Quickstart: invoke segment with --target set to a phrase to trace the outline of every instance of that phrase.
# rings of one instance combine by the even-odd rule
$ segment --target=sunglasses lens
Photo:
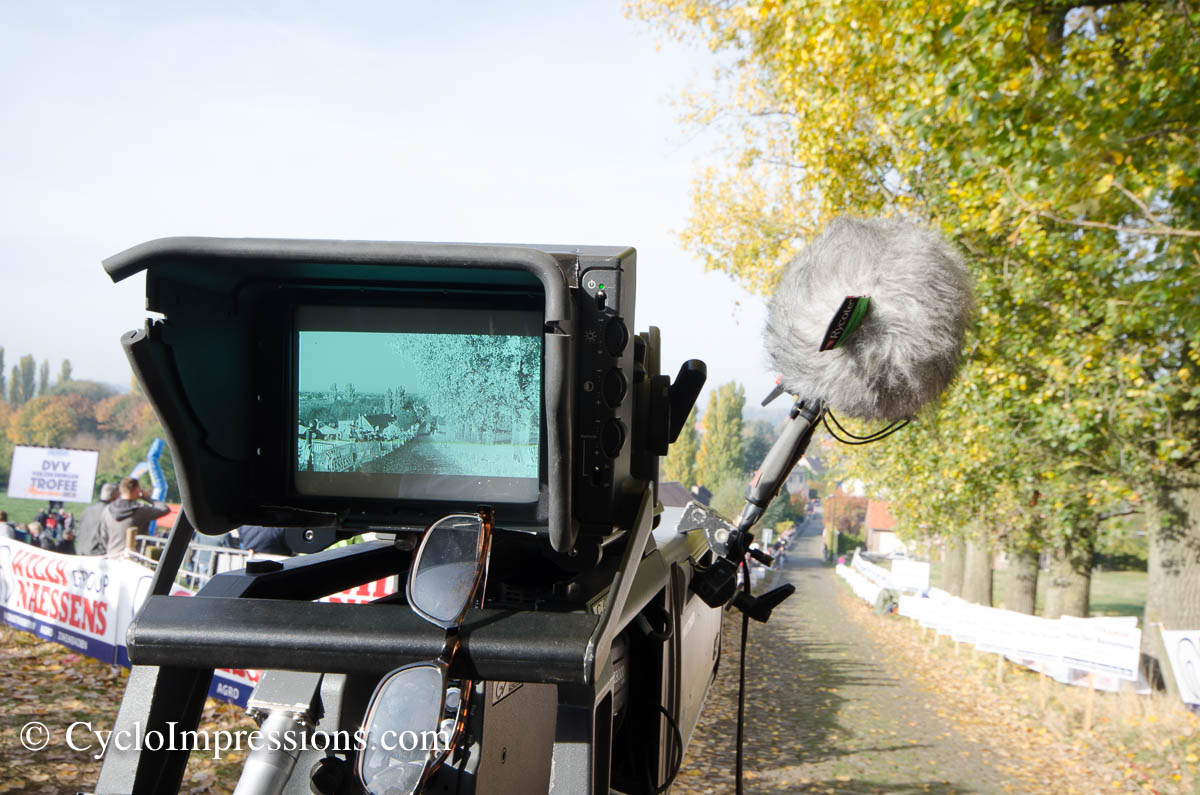
[[[445,685],[441,669],[433,664],[407,667],[395,672],[385,679],[375,694],[368,712],[370,717],[366,728],[366,743],[359,760],[360,779],[369,795],[409,795],[416,791],[431,755],[442,750],[446,741],[436,735],[443,717],[443,697]]]
[[[450,628],[456,625],[468,606],[479,569],[483,524],[478,516],[456,515],[443,518],[430,527],[422,541],[409,577],[408,596],[410,605],[427,618],[445,628]]]

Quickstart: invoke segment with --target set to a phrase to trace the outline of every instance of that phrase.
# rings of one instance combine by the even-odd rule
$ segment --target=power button
[[[604,293],[602,309],[610,309],[619,313],[621,310],[620,301],[621,271],[617,269],[601,268],[593,268],[581,275],[580,280],[581,286],[586,294],[600,302],[599,294]]]

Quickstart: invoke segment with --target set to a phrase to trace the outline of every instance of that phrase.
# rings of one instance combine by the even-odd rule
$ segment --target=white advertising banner
[[[1181,698],[1187,704],[1200,705],[1200,630],[1176,631],[1162,630],[1162,638]]]
[[[937,588],[930,588],[927,598],[912,597],[911,608],[914,619],[918,621],[922,628],[937,628],[943,616],[945,605],[953,599],[948,593]]]
[[[14,448],[7,494],[11,498],[35,499],[48,501],[81,502],[92,502],[99,451],[73,449],[38,447],[18,445]]]
[[[926,562],[897,559],[892,561],[891,570],[891,580],[894,586],[905,590],[924,591],[928,589],[930,584],[930,564]]]
[[[48,551],[15,540],[0,538],[0,621],[101,661],[130,667],[125,638],[130,625],[149,593],[154,572],[137,563],[94,556],[66,555]],[[208,694],[244,707],[261,675],[257,670],[216,669]],[[325,597],[321,601],[363,604],[397,592],[398,577],[392,576]],[[171,596],[191,596],[194,592],[173,584]]]
[[[1140,656],[1140,646],[1141,634],[1136,617],[1108,617],[1084,619],[1065,616],[1059,619],[1061,636],[1062,662],[1072,668],[1111,675],[1124,680],[1137,681]]]
[[[926,589],[923,596],[900,595],[897,612],[918,622],[922,627],[934,628],[939,635],[951,635],[956,642],[973,643],[979,651],[999,654],[1067,684],[1117,692],[1129,682],[1138,682],[1144,688],[1139,672],[1141,634],[1136,616],[1083,618],[1065,617],[1053,620],[969,603],[935,587]],[[1161,633],[1184,702],[1200,705],[1200,630]],[[856,555],[852,567],[838,565],[837,572],[859,597],[872,603],[882,587],[868,578],[879,573],[879,568]]]
[[[983,620],[980,616],[980,610],[989,609],[957,598],[950,609],[952,618],[949,626],[950,634],[955,642],[975,644],[978,639]]]
[[[939,635],[953,635],[959,619],[961,605],[966,603],[959,598],[952,596],[942,602],[937,611],[932,611],[929,617],[930,624]]]
[[[1015,659],[1048,663],[1058,663],[1061,659],[1061,628],[1058,621],[1020,613],[1008,612],[1004,620],[1004,630],[1007,635],[1005,643],[1009,650],[1006,654]]]
[[[95,557],[65,555],[45,550],[11,539],[0,539],[0,610],[6,623],[103,661],[114,663],[119,661],[118,647],[124,642],[124,632],[133,616],[132,589],[125,586],[143,570],[135,564]]]
[[[882,587],[886,587],[890,580],[890,573],[891,572],[861,557],[857,549],[851,562],[852,568],[858,572],[871,582]]]
[[[919,622],[930,600],[918,596],[906,595],[902,594],[899,598],[897,611],[899,615],[916,620]]]
[[[1007,653],[1010,647],[1010,635],[1007,629],[1009,614],[1006,610],[986,606],[974,605],[970,617],[973,626],[974,644],[979,651],[1001,654]]]

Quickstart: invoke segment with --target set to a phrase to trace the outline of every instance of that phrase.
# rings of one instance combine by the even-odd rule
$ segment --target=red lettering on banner
[[[66,567],[62,561],[52,559],[47,556],[19,549],[14,557],[11,565],[14,572],[17,576],[58,585],[66,585],[68,581]]]
[[[90,599],[58,588],[34,581],[18,580],[18,605],[23,611],[96,635],[103,635],[107,626],[107,603]]]
[[[107,603],[88,599],[81,599],[84,609],[84,616],[88,626],[94,627],[93,631],[97,634],[102,634],[106,631],[107,625]]]
[[[262,672],[260,670],[248,669],[230,669],[225,668],[217,670],[228,673],[233,676],[245,679],[256,684],[261,677]]]
[[[360,585],[325,597],[322,601],[328,601],[334,603],[364,604],[385,596],[389,595],[393,592],[389,585],[389,577]]]

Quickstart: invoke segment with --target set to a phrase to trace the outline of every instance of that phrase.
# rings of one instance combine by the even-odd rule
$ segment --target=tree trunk
[[[1036,610],[1036,598],[1039,569],[1039,553],[1029,547],[1008,549],[1008,567],[1005,585],[1005,602],[1004,607],[1008,610],[1034,616]]]
[[[962,598],[969,602],[987,606],[992,606],[993,577],[991,545],[984,540],[972,539],[967,541],[962,593]]]
[[[1047,588],[1046,605],[1043,613],[1044,617],[1053,619],[1062,616],[1088,617],[1090,609],[1090,587],[1095,548],[1095,528],[1089,528],[1068,542],[1054,553],[1051,560]]]
[[[1171,485],[1160,488],[1147,528],[1150,535],[1147,601],[1143,619],[1142,651],[1151,658],[1151,665],[1157,664],[1165,687],[1172,696],[1177,695],[1177,688],[1162,646],[1161,630],[1194,630],[1200,628],[1200,487]]]
[[[941,580],[942,589],[954,596],[961,596],[962,594],[966,547],[961,538],[946,538],[943,550],[943,564]]]

